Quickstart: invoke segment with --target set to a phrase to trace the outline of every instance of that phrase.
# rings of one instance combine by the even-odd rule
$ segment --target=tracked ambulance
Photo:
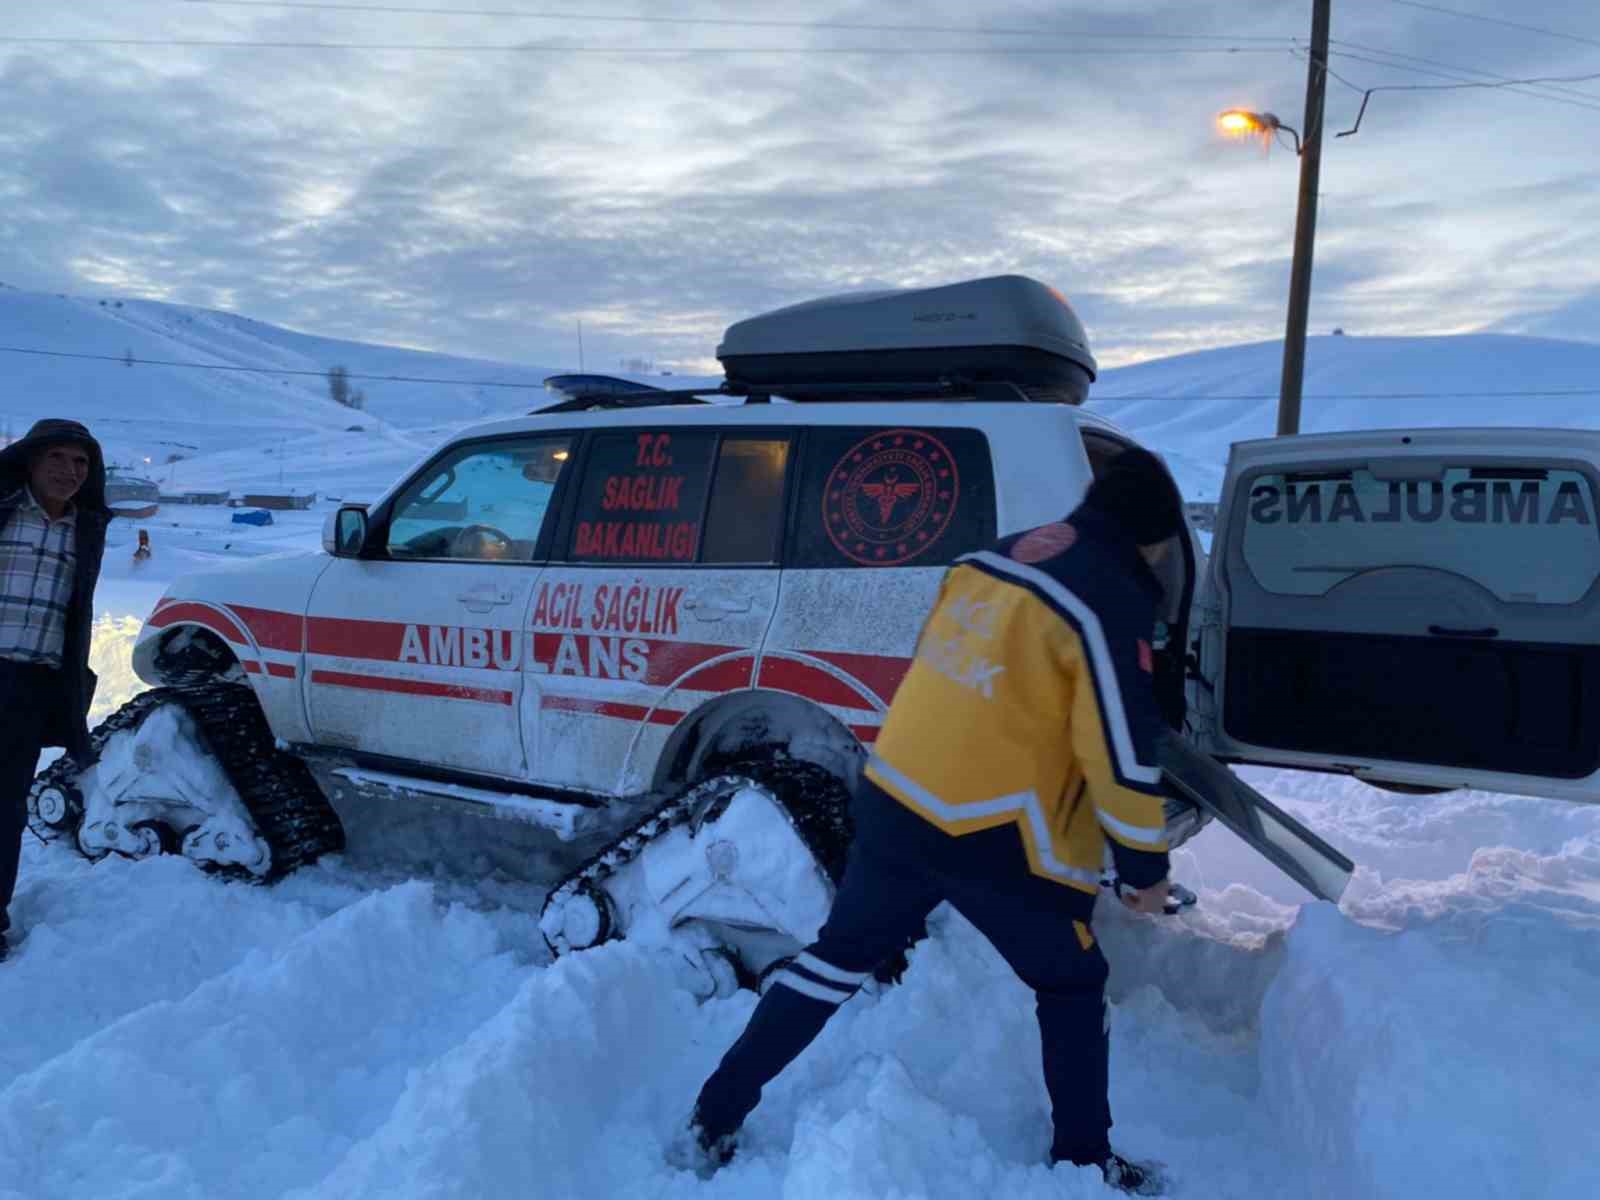
[[[180,578],[159,602],[136,643],[134,668],[151,687],[96,730],[92,765],[56,764],[39,777],[30,800],[34,829],[92,856],[182,854],[210,872],[268,882],[330,851],[473,878],[505,876],[547,889],[540,929],[557,954],[628,936],[669,942],[694,966],[707,994],[751,984],[813,937],[829,906],[850,833],[846,799],[910,659],[945,568],[1000,536],[1063,517],[1130,437],[1084,405],[1097,370],[1081,323],[1056,290],[1008,275],[935,288],[847,295],[792,306],[732,325],[717,352],[726,374],[719,387],[668,391],[569,378],[548,408],[460,432],[370,506],[347,505],[329,515],[322,552]],[[1600,727],[1587,702],[1600,694],[1600,553],[1594,501],[1600,434],[1430,429],[1298,437],[1238,444],[1228,466],[1209,559],[1191,530],[1163,560],[1165,603],[1154,641],[1154,682],[1170,731],[1162,752],[1170,842],[1180,845],[1212,819],[1223,821],[1318,897],[1338,898],[1352,862],[1242,783],[1228,764],[1264,763],[1344,773],[1404,791],[1474,787],[1593,801],[1600,797]]]

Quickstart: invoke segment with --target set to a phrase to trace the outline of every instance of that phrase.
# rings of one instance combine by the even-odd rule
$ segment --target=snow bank
[[[8,977],[4,1000],[57,1045],[73,1022],[81,1035],[0,1091],[0,1158],[11,1197],[50,1198],[273,1196],[320,1179],[343,1149],[367,1136],[408,1084],[412,1066],[437,1056],[504,1004],[517,974],[509,955],[499,953],[491,924],[459,909],[438,910],[427,887],[411,884],[360,899],[324,919],[253,889],[208,884],[182,861],[157,860],[139,864],[142,885],[175,901],[194,887],[208,891],[179,910],[144,900],[141,909],[166,909],[167,937],[142,940],[148,981],[85,987],[88,996],[119,1004],[126,1015],[59,1011],[69,995],[44,979],[62,955],[49,913],[43,914]],[[113,944],[102,957],[113,979],[135,965],[114,947],[127,944],[101,900],[96,933]],[[80,893],[130,871],[89,871]],[[189,991],[184,982],[207,970],[217,972]],[[51,993],[49,1004],[22,998],[28,990]],[[78,951],[86,974],[96,956]],[[7,1019],[8,1034],[24,1027]]]
[[[1048,1118],[1032,999],[988,944],[957,914],[939,909],[902,985],[853,999],[763,1099],[732,1166],[705,1184],[664,1160],[701,1081],[749,1018],[751,994],[696,1004],[687,967],[659,948],[615,943],[546,964],[530,912],[418,882],[381,890],[335,858],[269,889],[221,884],[173,858],[93,864],[29,844],[15,917],[27,933],[0,991],[0,1192],[6,1200],[239,1197],[358,1198],[782,1197],[786,1199],[1106,1196],[1095,1172],[1047,1168]],[[1291,910],[1238,885],[1206,893],[1197,912],[1179,919],[1136,918],[1109,907],[1096,923],[1113,963],[1113,1140],[1122,1150],[1166,1161],[1182,1194],[1207,1197],[1508,1197],[1571,1200],[1600,1188],[1582,1129],[1600,1056],[1592,1015],[1600,1005],[1600,839],[1581,837],[1553,854],[1483,849],[1459,876],[1376,885],[1342,913],[1325,904]]]
[[[742,1028],[755,999],[747,994],[696,1007],[665,954],[618,943],[562,959],[527,976],[514,998],[456,1049],[417,1071],[379,1128],[351,1148],[324,1182],[294,1195],[295,1199],[409,1196],[437,1200],[491,1196],[723,1197],[780,1196],[788,1200],[842,1200],[891,1197],[1104,1197],[1097,1172],[1045,1166],[1048,1127],[1031,998],[970,926],[945,912],[903,986],[847,1004],[808,1053],[772,1087],[748,1127],[736,1162],[707,1183],[667,1165],[664,1156],[703,1078]],[[1237,1090],[1249,1087],[1254,1060],[1240,1041],[1215,1042],[1181,1022],[1179,1038],[1170,1035],[1173,1015],[1152,992],[1137,1002],[1151,1019],[1118,1084],[1118,1099],[1146,1144],[1156,1140],[1136,1098],[1158,1091],[1154,1068],[1166,1076],[1190,1033],[1202,1039],[1202,1076],[1182,1100],[1188,1118],[1161,1119],[1163,1145],[1193,1150],[1220,1137],[1238,1151]],[[1220,1177],[1258,1170],[1262,1160],[1235,1154]],[[1213,1051],[1219,1043],[1235,1063],[1220,1068]]]
[[[144,619],[138,616],[104,614],[95,619],[91,634],[90,667],[99,678],[88,719],[91,728],[149,687],[133,672],[132,651]]]
[[[1303,909],[1288,939],[1284,967],[1268,994],[1261,1021],[1262,1096],[1288,1146],[1305,1161],[1307,1195],[1328,1197],[1433,1195],[1519,1198],[1600,1195],[1600,1156],[1592,1152],[1594,1088],[1600,1066],[1600,841],[1583,838],[1550,857],[1506,849],[1481,851],[1464,874],[1442,882],[1398,885],[1355,906],[1355,915],[1399,932],[1354,923],[1326,904]]]

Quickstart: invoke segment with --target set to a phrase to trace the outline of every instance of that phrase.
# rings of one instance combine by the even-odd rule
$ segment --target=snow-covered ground
[[[622,943],[551,962],[535,927],[538,890],[382,877],[333,857],[269,889],[215,882],[176,858],[87,862],[29,839],[13,915],[24,941],[0,973],[0,1190],[2,1200],[301,1198],[843,1197],[1103,1197],[1097,1173],[1043,1166],[1048,1125],[1030,997],[969,925],[941,912],[902,985],[853,1000],[756,1112],[736,1163],[708,1183],[667,1167],[662,1154],[704,1076],[749,1016],[750,994],[697,1003],[668,955]],[[1361,864],[1341,908],[1317,903],[1215,826],[1175,855],[1178,877],[1200,892],[1200,906],[1180,918],[1136,918],[1109,908],[1098,924],[1112,962],[1114,1141],[1128,1153],[1165,1160],[1181,1197],[1585,1198],[1600,1195],[1600,1155],[1592,1142],[1600,1044],[1600,808],[1469,792],[1422,798],[1379,792],[1341,778],[1254,769],[1250,781]],[[127,666],[138,624],[176,574],[246,557],[315,547],[329,500],[263,528],[233,525],[228,509],[166,507],[147,523],[155,556],[133,562],[134,527],[116,524],[96,607],[97,718],[142,688]],[[292,435],[293,468],[333,495],[373,496],[464,412],[450,405],[400,415],[382,441],[354,444],[335,418]],[[1220,466],[1217,438],[1270,433],[1270,402],[1238,420],[1114,415],[1195,470],[1191,494]],[[263,446],[218,437],[212,450],[178,466],[219,487],[250,484]],[[0,400],[16,432],[45,411],[79,416],[70,387],[46,404],[38,387]],[[1230,373],[1274,370],[1276,347],[1238,347],[1207,379],[1220,395]],[[1456,339],[1452,379],[1481,377],[1505,340]],[[1354,424],[1438,423],[1388,400],[1347,417]],[[1363,391],[1408,391],[1397,359],[1363,374]],[[210,420],[242,429],[256,413],[212,395]],[[1517,423],[1577,424],[1575,417],[1522,404]],[[136,395],[127,407],[127,452],[142,444]],[[1600,346],[1569,352],[1600,366]]]
[[[709,1184],[666,1167],[662,1152],[703,1077],[749,1016],[749,994],[697,1004],[663,953],[619,943],[549,963],[527,904],[493,903],[465,888],[371,878],[330,860],[271,889],[218,884],[174,858],[87,864],[64,851],[29,844],[15,915],[28,936],[0,985],[0,1196],[45,1200],[85,1197],[795,1197],[1101,1196],[1092,1173],[1045,1170],[1046,1113],[1030,997],[970,926],[944,913],[901,986],[853,1001],[758,1110],[739,1160]],[[1297,903],[1221,833],[1209,829],[1179,855],[1181,872],[1202,894],[1196,913],[1159,922],[1106,911],[1100,929],[1114,963],[1113,1095],[1121,1147],[1165,1160],[1187,1197],[1582,1197],[1596,1194],[1600,1168],[1586,1140],[1600,1058],[1593,1016],[1600,998],[1600,812],[1486,795],[1391,803],[1353,784],[1303,787],[1283,776],[1267,789],[1303,819],[1340,829],[1405,827],[1403,842],[1344,843],[1367,861],[1343,910]]]

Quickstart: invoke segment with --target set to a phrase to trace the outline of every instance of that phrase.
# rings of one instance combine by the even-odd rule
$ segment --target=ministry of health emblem
[[[823,499],[825,529],[836,548],[849,559],[862,565],[890,566],[908,563],[932,547],[948,527],[959,497],[959,477],[954,459],[940,441],[924,432],[902,429],[883,432],[862,440],[843,455],[830,473]]]

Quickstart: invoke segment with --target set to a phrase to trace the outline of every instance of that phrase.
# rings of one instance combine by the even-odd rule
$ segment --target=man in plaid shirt
[[[37,422],[25,437],[0,451],[0,962],[8,955],[9,904],[14,892],[27,813],[27,798],[41,748],[58,744],[79,759],[89,752],[87,717],[95,681],[88,665],[93,600],[110,514],[105,501],[105,470],[101,448],[83,425],[69,420],[48,419]]]

